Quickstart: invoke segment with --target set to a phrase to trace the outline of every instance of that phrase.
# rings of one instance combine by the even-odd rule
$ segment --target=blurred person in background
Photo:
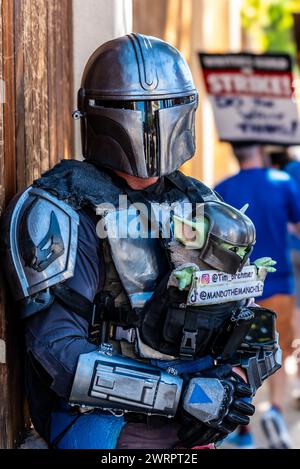
[[[289,244],[291,251],[291,255],[294,274],[296,302],[294,320],[295,318],[295,334],[296,338],[300,338],[300,238],[296,228],[291,223],[289,226]],[[292,150],[282,149],[272,150],[269,154],[271,161],[272,167],[286,172],[293,178],[296,183],[299,190],[300,190],[300,161],[297,160],[295,156],[291,151]],[[296,408],[300,411],[300,365],[298,361],[297,366],[297,387],[295,395],[295,400]]]
[[[279,341],[283,351],[283,360],[293,352],[292,344],[294,334],[293,325],[294,293],[293,276],[288,243],[288,223],[292,223],[300,234],[300,194],[295,183],[289,175],[275,169],[267,168],[265,164],[263,146],[256,144],[233,144],[233,150],[241,170],[235,175],[218,184],[215,189],[224,199],[228,203],[237,208],[249,203],[247,214],[253,221],[257,232],[257,241],[254,247],[253,256],[257,257],[268,256],[277,261],[276,272],[266,280],[263,294],[257,303],[262,306],[276,311],[278,318]],[[270,408],[262,417],[262,425],[269,442],[270,448],[290,448],[291,444],[284,418],[282,405],[284,401],[286,376],[283,366],[280,371],[269,380],[269,392]],[[245,427],[241,427],[233,442],[240,447],[254,448],[252,435]]]

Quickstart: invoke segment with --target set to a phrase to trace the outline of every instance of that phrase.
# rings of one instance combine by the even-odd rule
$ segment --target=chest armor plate
[[[136,204],[122,209],[110,210],[103,208],[97,212],[101,217],[97,228],[99,237],[108,242],[113,263],[123,287],[130,301],[132,307],[142,307],[147,300],[151,297],[158,281],[168,272],[169,266],[167,255],[160,236],[172,236],[172,226],[170,226],[170,213],[188,216],[191,210],[188,200],[184,198],[171,206],[167,204],[152,204],[151,217]]]

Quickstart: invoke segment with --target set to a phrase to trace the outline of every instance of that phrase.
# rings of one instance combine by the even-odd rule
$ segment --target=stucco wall
[[[77,91],[80,86],[81,77],[84,66],[92,52],[100,45],[110,39],[126,34],[132,30],[132,0],[73,0],[73,48],[74,86],[74,109],[76,109],[77,95]],[[79,121],[75,121],[75,156],[78,158],[81,154],[80,131]]]

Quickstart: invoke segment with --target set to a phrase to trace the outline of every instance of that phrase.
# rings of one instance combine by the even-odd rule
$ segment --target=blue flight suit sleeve
[[[52,378],[51,388],[61,397],[69,398],[73,379],[79,355],[93,351],[97,347],[88,341],[88,325],[87,321],[72,311],[68,310],[56,301],[51,306],[47,311],[42,311],[27,319],[26,328],[26,343],[27,351],[32,353],[35,358]],[[101,288],[104,272],[99,239],[96,233],[96,222],[85,211],[79,211],[80,220],[78,240],[78,248],[74,276],[65,282],[70,287],[92,301],[95,295]]]

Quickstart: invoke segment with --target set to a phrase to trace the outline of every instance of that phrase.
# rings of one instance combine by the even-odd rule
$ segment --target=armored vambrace
[[[248,404],[236,402],[242,395],[251,396],[251,389],[245,384],[238,383],[235,386],[236,379],[228,378],[231,372],[231,365],[216,367],[214,369],[226,370],[226,380],[219,374],[195,377],[186,383],[174,372],[170,373],[148,364],[118,355],[112,355],[111,350],[106,350],[102,345],[102,350],[81,355],[78,363],[70,398],[70,404],[91,407],[97,407],[115,414],[122,414],[126,412],[138,412],[150,415],[162,415],[168,417],[172,417],[183,412],[192,419],[216,427],[222,424],[225,416],[235,415],[240,411],[246,415],[252,415],[254,408]],[[248,424],[248,417],[244,418],[239,416],[238,423]]]
[[[84,406],[97,407],[115,413],[122,414],[126,412],[137,412],[171,417],[175,416],[179,403],[182,390],[183,379],[148,364],[118,355],[112,355],[111,348],[106,351],[102,343],[102,350],[80,355],[70,396],[70,404]]]

